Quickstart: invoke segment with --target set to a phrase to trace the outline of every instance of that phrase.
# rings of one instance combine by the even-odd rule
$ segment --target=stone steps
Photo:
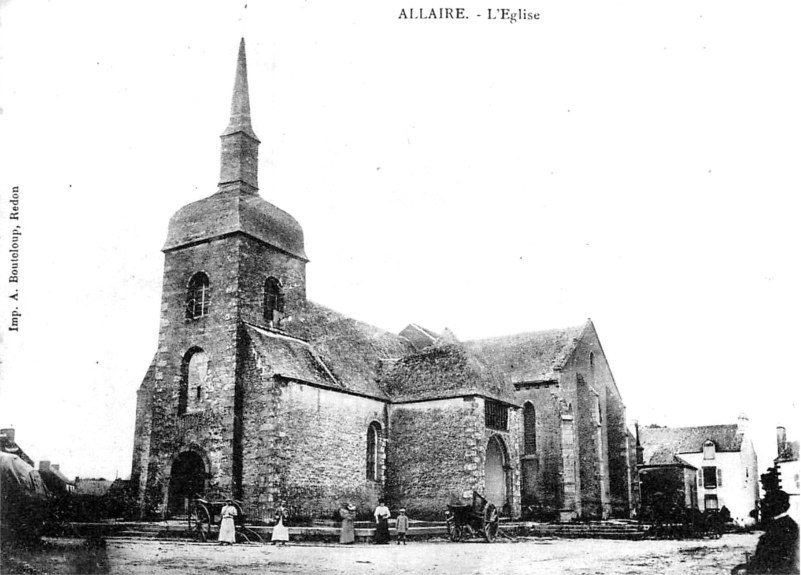
[[[545,523],[501,521],[500,530],[509,537],[550,537],[573,538],[640,539],[644,537],[644,529],[635,522]],[[112,538],[141,539],[178,539],[195,540],[196,534],[189,532],[186,521],[163,521],[150,523],[144,522],[130,522],[71,524],[71,530],[81,536],[100,536]],[[307,526],[289,526],[290,539],[300,541],[338,541],[340,530],[336,525],[319,525]],[[447,530],[444,522],[420,522],[411,526],[406,538],[412,540],[416,539],[447,538]],[[248,525],[246,534],[256,533],[264,543],[270,540],[273,527]],[[356,527],[355,532],[357,541],[367,542],[373,539],[374,528]],[[212,526],[210,538],[217,538],[218,526]],[[250,539],[259,540],[251,535]],[[394,538],[394,529],[390,530]]]

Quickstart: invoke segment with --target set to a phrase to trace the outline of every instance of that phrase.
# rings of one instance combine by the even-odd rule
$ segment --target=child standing
[[[400,513],[397,519],[396,528],[398,539],[397,544],[400,545],[402,540],[404,546],[406,544],[406,534],[408,530],[409,526],[409,520],[406,514],[406,510],[402,507],[399,512]]]

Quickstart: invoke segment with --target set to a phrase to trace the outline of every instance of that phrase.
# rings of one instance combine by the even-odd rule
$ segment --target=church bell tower
[[[215,492],[241,497],[242,484],[242,392],[237,377],[242,361],[241,331],[245,323],[280,332],[287,328],[291,316],[302,313],[306,304],[305,275],[306,258],[302,228],[292,216],[261,198],[258,186],[258,140],[251,123],[245,42],[242,38],[239,47],[230,116],[227,126],[221,136],[221,167],[217,193],[180,208],[170,220],[166,243],[158,350],[138,393],[132,478],[138,487],[143,508],[163,508],[175,514],[196,491]]]

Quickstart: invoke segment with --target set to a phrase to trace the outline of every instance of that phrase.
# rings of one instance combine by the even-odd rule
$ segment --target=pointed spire
[[[240,43],[229,124],[221,136],[222,144],[220,182],[220,189],[229,189],[233,187],[242,191],[256,192],[258,188],[258,149],[259,141],[251,126],[249,95],[247,75],[247,67],[244,37]]]
[[[229,124],[222,136],[230,135],[237,132],[244,132],[253,138],[258,139],[253,130],[251,124],[248,81],[247,74],[247,65],[245,45],[245,39],[241,38],[239,49],[236,73],[231,108]]]

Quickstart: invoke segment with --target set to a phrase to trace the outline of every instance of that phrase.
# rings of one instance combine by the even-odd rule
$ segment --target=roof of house
[[[111,480],[88,478],[77,478],[75,482],[75,492],[78,494],[100,496],[105,495],[109,490],[113,482]]]
[[[409,340],[416,350],[421,350],[433,344],[439,336],[439,335],[434,332],[416,324],[412,323],[402,330],[399,335]]]
[[[497,373],[477,354],[461,343],[455,342],[432,346],[416,353],[411,354],[399,360],[382,381],[382,385],[392,399],[399,402],[408,401],[419,401],[469,395],[480,395],[510,403],[514,403],[510,388]]]
[[[588,324],[566,328],[532,332],[465,342],[465,347],[484,358],[485,362],[511,383],[556,380],[556,371],[562,368],[574,349],[577,342]]]
[[[779,455],[773,462],[782,463],[795,461],[799,461],[799,441],[798,440],[794,441],[788,441],[785,443],[783,451]]]
[[[248,324],[248,332],[258,354],[271,365],[276,374],[317,385],[387,400],[388,396],[378,383],[387,367],[414,349],[411,343],[406,339],[371,325],[353,319],[319,304],[307,302],[306,309],[292,319],[288,327],[296,337],[257,327]]]
[[[29,465],[33,465],[33,461],[14,441],[4,437],[0,437],[0,452],[2,452],[18,456]]]
[[[311,347],[307,342],[276,332],[272,332],[250,324],[246,324],[246,332],[252,344],[252,348],[259,361],[268,365],[275,374],[286,378],[299,380],[326,387],[342,388],[319,357],[314,353]]]
[[[511,383],[522,381],[537,381],[553,379],[572,352],[586,325],[461,343],[448,328],[438,335],[432,331],[411,323],[398,335],[353,319],[310,300],[304,309],[278,330],[247,324],[247,332],[259,361],[270,365],[274,374],[315,385],[396,402],[425,401],[459,396],[478,395],[508,403],[515,404]]]
[[[716,452],[736,452],[741,450],[743,437],[742,433],[737,433],[738,425],[731,425],[719,425],[692,427],[680,427],[676,428],[639,426],[639,438],[640,444],[643,449],[643,463],[648,464],[663,464],[674,461],[676,454],[699,453],[703,451],[703,444],[710,439],[715,445]]]
[[[74,481],[65,476],[60,470],[59,466],[46,461],[40,461],[39,473],[44,481],[46,486],[52,491],[58,491],[59,486],[60,487],[64,488],[69,485],[74,486]]]
[[[658,446],[651,450],[644,450],[643,455],[643,465],[648,466],[676,466],[691,467],[695,470],[695,467],[691,465],[673,452],[669,447],[664,447]]]
[[[170,220],[167,238],[163,251],[168,251],[184,245],[195,243],[238,232],[244,233],[305,261],[304,238],[301,226],[291,215],[263,199],[256,193],[246,193],[238,190],[218,191],[206,198],[189,204],[178,210]]]

